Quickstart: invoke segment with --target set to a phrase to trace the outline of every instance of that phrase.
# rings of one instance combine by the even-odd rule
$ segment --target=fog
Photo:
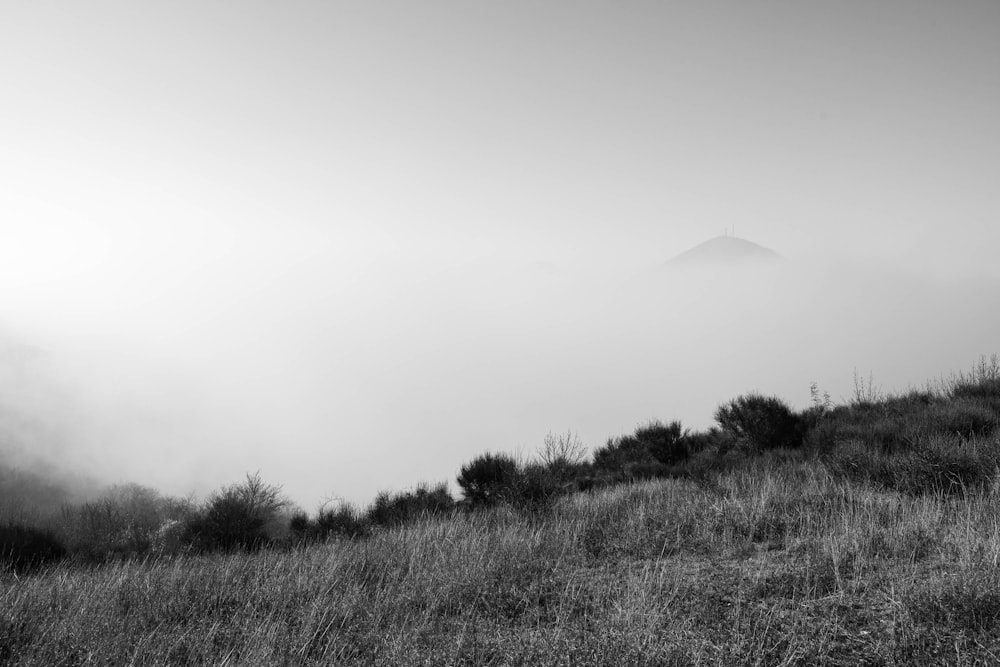
[[[115,320],[70,334],[51,325],[20,329],[37,347],[23,354],[7,353],[4,398],[22,426],[6,439],[52,465],[112,481],[138,481],[173,493],[202,492],[258,469],[307,507],[333,496],[364,502],[383,489],[453,478],[460,464],[489,449],[533,453],[549,431],[575,430],[590,447],[652,418],[679,419],[692,428],[709,426],[716,405],[750,389],[776,394],[798,407],[807,406],[812,381],[841,401],[853,396],[855,374],[888,390],[904,389],[969,366],[980,355],[995,351],[1000,285],[981,279],[936,279],[856,264],[804,265],[674,271],[661,265],[633,271],[483,259],[473,263],[372,269],[349,284],[366,286],[363,301],[324,276],[323,258],[273,258],[271,264],[284,267],[264,280],[248,270],[232,283],[191,285],[128,324]]]
[[[991,3],[873,3],[865,8],[726,4],[725,11],[682,5],[558,3],[485,6],[302,2],[283,5],[167,3],[21,6],[10,11],[0,31],[0,208],[0,444],[6,464],[106,483],[132,481],[177,494],[202,493],[256,470],[308,509],[331,496],[365,503],[380,490],[454,478],[460,465],[488,449],[533,453],[548,432],[572,430],[591,448],[654,417],[706,428],[718,404],[750,389],[778,395],[798,407],[807,406],[812,381],[838,401],[852,396],[856,375],[891,391],[919,385],[996,352],[1000,322],[999,224],[1000,94],[992,80],[1000,61],[1000,10]],[[670,268],[669,259],[729,229],[786,257],[775,265]]]

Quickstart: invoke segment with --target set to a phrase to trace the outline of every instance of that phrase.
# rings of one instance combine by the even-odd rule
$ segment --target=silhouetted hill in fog
[[[676,267],[692,268],[756,264],[774,264],[786,261],[781,255],[770,249],[747,240],[731,236],[719,236],[696,246],[682,253],[669,261],[667,266]]]

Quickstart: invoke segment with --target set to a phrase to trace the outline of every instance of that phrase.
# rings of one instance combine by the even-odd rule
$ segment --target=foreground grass
[[[0,663],[50,665],[103,664],[539,664],[562,665],[597,664],[997,664],[1000,660],[1000,493],[988,489],[966,496],[910,496],[832,478],[818,461],[774,454],[750,461],[745,468],[695,482],[666,480],[565,497],[550,511],[537,517],[501,510],[420,523],[354,542],[342,541],[291,550],[112,564],[93,568],[62,566],[39,575],[0,578]]]

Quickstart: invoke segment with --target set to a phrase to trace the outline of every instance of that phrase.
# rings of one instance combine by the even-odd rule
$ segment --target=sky
[[[365,502],[378,490],[452,478],[461,464],[487,449],[532,452],[549,431],[576,430],[591,448],[651,417],[706,427],[717,404],[754,387],[803,405],[810,380],[849,396],[855,368],[898,390],[997,352],[1000,225],[1000,4],[993,2],[906,2],[197,2],[0,2],[0,396],[7,448],[175,493],[202,492],[258,469],[309,508],[329,496]],[[780,277],[676,278],[657,272],[664,261],[726,229],[780,252],[796,267]]]

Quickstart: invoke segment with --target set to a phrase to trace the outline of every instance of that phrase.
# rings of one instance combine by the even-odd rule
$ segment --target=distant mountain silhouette
[[[786,261],[781,255],[770,249],[747,240],[731,236],[724,235],[709,240],[682,253],[669,261],[667,266],[682,267],[716,267],[736,265],[763,264],[776,264]]]

